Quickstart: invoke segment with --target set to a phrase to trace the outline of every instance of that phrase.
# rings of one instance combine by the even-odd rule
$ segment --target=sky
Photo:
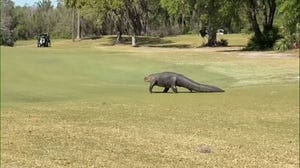
[[[22,6],[26,5],[27,6],[31,6],[35,4],[35,3],[39,1],[37,0],[12,0],[15,4],[15,6]],[[50,0],[52,1],[52,5],[55,6],[56,6],[57,1],[55,0]]]

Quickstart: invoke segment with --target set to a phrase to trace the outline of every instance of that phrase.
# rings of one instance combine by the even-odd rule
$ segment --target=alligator
[[[187,89],[191,92],[224,92],[224,90],[214,86],[203,84],[198,83],[184,76],[184,75],[173,72],[161,72],[163,73],[158,73],[152,74],[144,78],[145,83],[146,82],[150,82],[149,91],[150,93],[154,92],[152,90],[154,86],[164,87],[163,93],[167,93],[171,87],[174,93],[178,93],[177,87],[175,86],[182,87],[183,87]]]

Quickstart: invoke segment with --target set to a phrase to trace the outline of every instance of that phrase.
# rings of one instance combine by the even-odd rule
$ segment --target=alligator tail
[[[224,90],[215,86],[203,84],[201,84],[192,80],[191,79],[186,77],[182,75],[181,74],[181,78],[178,78],[178,82],[179,86],[182,86],[190,90],[198,92],[225,92]]]
[[[215,86],[208,85],[202,84],[197,84],[199,83],[195,84],[194,84],[190,86],[192,90],[199,92],[225,92],[224,90]]]
[[[224,90],[215,86],[203,84],[198,83],[192,80],[187,78],[188,82],[185,83],[188,85],[186,85],[188,89],[198,92],[225,92]]]

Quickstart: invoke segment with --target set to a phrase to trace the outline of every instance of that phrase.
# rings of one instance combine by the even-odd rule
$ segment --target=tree
[[[261,50],[268,49],[272,48],[277,39],[279,38],[278,33],[278,29],[277,29],[273,27],[274,17],[276,11],[277,3],[276,5],[276,0],[249,0],[245,1],[245,6],[247,13],[248,19],[251,25],[254,35],[248,44],[247,49],[252,50]],[[262,20],[259,20],[260,17],[262,17]]]
[[[226,25],[230,28],[232,22],[238,23],[240,21],[240,17],[238,13],[239,9],[235,6],[238,6],[240,0],[235,1],[233,0],[208,0],[204,1],[198,0],[161,0],[162,7],[166,9],[170,15],[178,18],[179,24],[183,29],[182,33],[190,31],[196,28],[197,32],[201,29],[202,30],[206,30],[208,34],[208,41],[207,46],[216,46],[217,42],[217,38],[216,34],[218,29]]]
[[[239,33],[244,26],[245,26],[245,23],[247,23],[246,16],[246,12],[241,8],[240,7],[243,1],[241,0],[228,0],[222,2],[218,17],[221,23],[220,26],[222,28],[227,32],[230,33]]]
[[[14,3],[10,0],[2,0],[1,3],[1,29],[0,34],[1,42],[0,44],[11,46],[13,46],[16,39],[15,29],[16,25],[15,14],[15,10]]]
[[[111,20],[115,21],[111,23],[114,24],[111,26],[115,27],[117,35],[116,43],[119,44],[117,43],[122,43],[123,41],[122,36],[126,28],[126,23],[124,10],[120,8],[115,8],[112,12],[107,15],[111,15]]]
[[[210,0],[202,2],[201,7],[202,5],[202,15],[201,20],[204,25],[206,25],[208,32],[208,41],[207,46],[216,46],[217,44],[217,36],[216,34],[218,29],[222,28],[227,30],[232,29],[232,25],[233,23],[238,24],[241,26],[241,18],[243,14],[240,8],[237,7],[241,4],[241,0]]]
[[[216,35],[219,24],[218,17],[220,15],[219,11],[220,7],[220,5],[219,1],[215,0],[209,0],[207,6],[206,10],[207,8],[208,22],[208,41],[207,45],[210,46],[215,46],[217,41],[217,37]]]
[[[123,3],[126,10],[126,15],[129,21],[131,29],[132,39],[132,46],[136,46],[136,36],[140,34],[142,30],[141,15],[140,5],[143,1],[144,0],[140,1],[141,3],[137,2],[139,1],[127,0],[123,0]]]
[[[35,24],[32,17],[34,14],[32,8],[33,7],[23,7],[17,6],[15,9],[16,14],[16,18],[17,22],[16,29],[17,39],[21,39],[26,40],[31,39],[36,35]]]
[[[72,25],[72,9],[68,9],[64,6],[64,2],[61,0],[60,0],[57,5],[57,6],[51,16],[52,20],[54,20],[56,21],[54,25],[53,26],[53,30],[50,32],[52,37],[59,38],[72,38],[72,27],[69,25]]]
[[[148,2],[145,0],[112,0],[110,1],[101,1],[101,3],[96,3],[91,7],[93,8],[97,6],[99,10],[97,11],[100,13],[106,13],[106,17],[108,11],[112,11],[114,13],[110,13],[110,17],[111,16],[117,20],[114,22],[118,33],[118,38],[119,42],[123,31],[123,27],[127,27],[127,22],[129,26],[128,28],[132,37],[132,46],[136,46],[136,36],[141,34],[144,25],[142,23],[143,18],[142,15],[143,9],[142,11],[142,6],[146,4]]]
[[[107,11],[107,1],[105,0],[86,0],[85,4],[81,7],[81,14],[82,18],[81,29],[81,33],[83,36],[87,34],[90,36],[96,36],[100,35],[102,27],[102,24],[104,20],[105,15]]]
[[[36,33],[40,33],[51,32],[53,29],[53,24],[54,26],[56,22],[54,19],[53,21],[51,17],[48,16],[51,16],[53,12],[53,7],[51,1],[52,0],[41,0],[37,2],[36,1],[37,8],[33,16],[34,24],[35,29],[36,27]]]
[[[286,1],[282,0],[281,5],[279,9],[280,18],[283,22],[282,24],[287,28],[290,33],[295,33],[296,31],[297,24],[299,24],[300,22],[300,12],[299,14],[300,8],[300,4],[298,0],[290,0]]]
[[[189,31],[191,20],[190,22],[190,18],[192,18],[192,15],[195,9],[194,7],[197,1],[195,0],[161,0],[160,3],[163,8],[167,10],[169,15],[175,18],[176,18],[177,22],[178,22],[181,33],[185,33],[188,31]]]
[[[75,16],[75,11],[77,11],[77,39],[80,39],[80,9],[85,5],[86,1],[87,0],[66,0],[65,3],[65,4],[68,8],[72,8],[73,9],[73,13],[72,17],[73,15],[72,28],[72,39],[74,42],[74,35],[73,31],[74,33]]]

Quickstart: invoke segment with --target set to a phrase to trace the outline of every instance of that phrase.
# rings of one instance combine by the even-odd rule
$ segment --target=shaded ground
[[[197,48],[201,47],[202,48],[204,43],[208,40],[192,33],[191,35],[183,35],[164,37],[165,38],[155,37],[137,36],[136,38],[136,42],[137,46],[157,47],[168,48]],[[224,39],[228,40],[230,48],[231,47],[241,47],[245,46],[246,43],[249,35],[242,35],[243,36],[241,39],[241,35],[233,34],[229,35],[218,36],[218,40],[223,39]],[[116,41],[117,37],[115,36],[105,36],[101,38],[106,40],[102,40],[102,45],[107,46],[109,46],[116,45]],[[132,45],[131,44],[131,37],[126,35],[125,35],[123,36],[122,37],[122,43],[117,45]]]

